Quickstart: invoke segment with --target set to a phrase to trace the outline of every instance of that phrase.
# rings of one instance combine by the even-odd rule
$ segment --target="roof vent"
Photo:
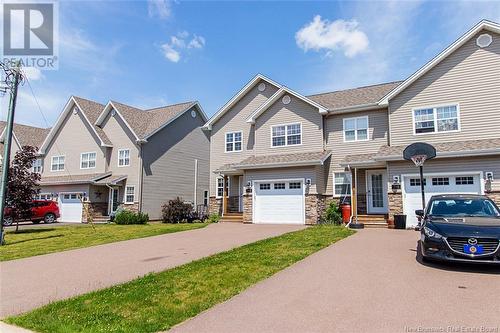
[[[75,116],[78,112],[78,108],[75,106],[73,109],[73,113]]]
[[[197,115],[195,110],[192,110],[191,113],[192,118],[195,118],[196,116]]]
[[[482,34],[476,39],[476,43],[479,47],[484,48],[489,46],[492,42],[492,36],[489,34]]]
[[[116,110],[114,109],[112,109],[111,113],[111,117],[112,115],[114,117],[116,114]]]
[[[283,104],[287,105],[288,104],[291,102],[291,99],[289,95],[284,95],[286,96],[283,96],[282,100]]]
[[[261,93],[262,92],[266,89],[266,84],[263,82],[258,85],[258,89]]]

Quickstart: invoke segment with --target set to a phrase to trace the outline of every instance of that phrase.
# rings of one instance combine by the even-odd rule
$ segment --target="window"
[[[300,189],[301,187],[301,183],[299,182],[290,182],[289,185],[289,189]]]
[[[81,161],[80,159],[81,167],[79,168],[84,169],[95,168],[96,164],[96,153],[94,152],[90,153],[82,153],[81,156]]]
[[[130,203],[134,203],[135,199],[135,186],[126,186],[125,193],[125,203],[130,204]]]
[[[35,159],[33,163],[33,172],[36,173],[41,173],[42,171],[42,159]]]
[[[128,149],[120,149],[118,152],[118,165],[119,167],[128,166],[130,165],[130,150]]]
[[[411,178],[410,181],[410,186],[421,186],[420,179],[421,178]],[[424,186],[426,186],[426,179],[423,180]]]
[[[234,132],[226,133],[226,152],[232,152],[241,151],[242,149],[242,133],[241,131],[239,132]]]
[[[53,156],[52,159],[51,167],[51,171],[61,171],[65,169],[65,156]]]
[[[209,191],[205,190],[204,192],[203,201],[204,206],[208,206],[209,200]]]
[[[40,200],[51,200],[52,198],[52,194],[48,193],[41,193],[34,197]]]
[[[414,120],[415,134],[456,131],[459,130],[459,123],[458,116],[459,114],[458,105],[449,105],[447,106],[443,106],[430,108],[416,109],[414,111]]]
[[[346,196],[344,195],[350,196],[351,192],[351,183],[350,176],[348,173],[342,172],[340,173],[334,173],[334,195],[336,195],[341,196],[339,195]]]
[[[272,147],[276,147],[294,145],[300,145],[302,136],[301,135],[301,126],[300,122],[295,124],[281,125],[276,126],[272,126],[271,129]]]
[[[285,183],[275,183],[274,185],[274,189],[276,190],[280,190],[285,189]]]
[[[269,183],[265,183],[263,184],[259,184],[260,191],[261,190],[270,190],[271,187]]]
[[[65,194],[64,193],[63,198],[67,200],[71,199],[74,200],[78,198],[77,194],[75,193],[71,193],[73,194]]]
[[[224,180],[221,176],[221,178],[217,178],[217,196],[218,198],[223,197],[224,191]]]
[[[447,177],[434,177],[436,178],[432,178],[432,185],[434,186],[438,186],[449,185],[449,178]]]
[[[343,119],[344,138],[344,142],[355,141],[364,141],[368,140],[368,116],[363,116],[365,117],[349,118]]]
[[[455,178],[456,185],[473,185],[474,183],[474,177],[472,176],[461,176]]]

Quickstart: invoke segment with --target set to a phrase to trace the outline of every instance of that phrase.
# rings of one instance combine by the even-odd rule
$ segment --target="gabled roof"
[[[204,122],[207,118],[199,102],[195,101],[186,102],[150,109],[144,110],[121,103],[114,101],[110,101],[103,110],[95,122],[96,126],[101,126],[110,110],[115,110],[135,137],[136,141],[145,141],[150,137],[176,119],[187,111],[195,107],[197,108]]]
[[[325,114],[328,112],[327,108],[304,96],[296,92],[285,86],[281,86],[279,90],[274,94],[263,104],[248,117],[247,120],[248,123],[255,123],[255,119],[259,117],[263,113],[276,102],[279,98],[285,94],[289,94],[294,96],[299,99],[317,108],[320,114]]]
[[[40,148],[40,153],[44,154],[48,146],[55,137],[59,129],[63,124],[68,114],[71,113],[75,105],[80,110],[83,117],[98,138],[101,146],[107,147],[112,145],[112,143],[102,130],[95,126],[91,119],[95,119],[96,114],[104,107],[102,104],[78,97],[71,96],[66,104],[55,125],[51,129]]]
[[[26,145],[36,147],[38,147],[42,141],[43,142],[50,130],[50,128],[42,128],[20,124],[14,123],[13,130],[13,137],[21,147]],[[4,132],[6,125],[6,121],[0,121],[0,139],[3,143]]]
[[[258,74],[251,80],[239,91],[223,106],[209,119],[203,127],[203,129],[210,130],[213,124],[218,120],[233,106],[254,87],[259,81],[263,80],[279,88],[281,85],[261,74]]]
[[[343,90],[317,94],[306,96],[310,99],[324,106],[331,112],[354,111],[358,109],[365,109],[372,107],[377,108],[381,107],[378,104],[381,99],[388,93],[404,81],[394,81],[396,82],[391,82],[367,86]]]
[[[236,169],[256,169],[273,167],[296,166],[321,165],[330,157],[332,151],[316,151],[314,152],[306,152],[282,154],[255,156],[251,156],[238,163],[232,164],[231,166]]]
[[[500,25],[496,23],[486,20],[482,20],[443,51],[430,61],[414,73],[380,100],[380,105],[387,105],[389,101],[430,70],[442,61],[448,56],[468,41],[483,29],[497,33],[500,33]]]

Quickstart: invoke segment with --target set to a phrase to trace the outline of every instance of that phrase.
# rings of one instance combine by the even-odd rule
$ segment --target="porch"
[[[222,200],[222,207],[221,222],[232,222],[243,223],[243,197],[244,191],[243,174],[223,174],[218,180],[218,193]]]

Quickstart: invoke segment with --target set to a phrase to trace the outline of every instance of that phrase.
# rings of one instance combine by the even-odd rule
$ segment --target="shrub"
[[[116,214],[114,218],[114,222],[117,224],[125,225],[136,224],[145,224],[148,222],[149,218],[148,214],[140,212],[135,213],[131,211],[125,210],[121,210],[116,213]]]
[[[207,219],[206,218],[205,222],[212,223],[218,223],[220,219],[220,216],[218,214],[214,213],[214,214],[209,215]]]
[[[337,202],[335,201],[330,201],[330,202],[325,211],[321,219],[322,223],[329,224],[334,224],[338,225],[341,224],[342,220],[340,209]]]
[[[166,204],[163,205],[162,210],[162,217],[163,223],[170,223],[191,222],[194,220],[192,212],[193,208],[191,204],[183,202],[178,196],[176,199],[171,200]]]

